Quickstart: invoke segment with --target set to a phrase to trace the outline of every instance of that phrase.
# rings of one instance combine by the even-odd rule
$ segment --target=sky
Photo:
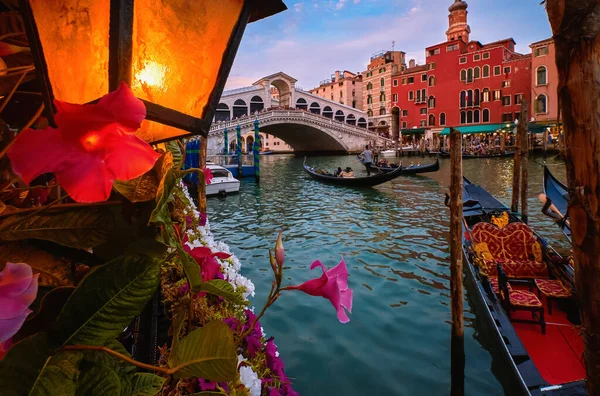
[[[446,41],[445,31],[448,27],[448,8],[454,0],[283,0],[289,10],[248,25],[227,82],[226,89],[248,86],[262,77],[281,71],[297,79],[296,86],[308,90],[317,86],[337,70],[357,72],[365,70],[371,55],[384,50],[391,50],[394,41],[394,49],[406,52],[406,60],[415,59],[419,65],[425,62],[425,47]],[[522,53],[530,53],[529,44],[550,37],[551,31],[545,10],[538,0],[466,0],[468,4],[468,22],[471,28],[470,39],[485,43],[511,37],[517,42],[516,51]]]

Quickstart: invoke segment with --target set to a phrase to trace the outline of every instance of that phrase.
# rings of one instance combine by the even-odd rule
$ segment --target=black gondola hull
[[[439,159],[436,158],[435,162],[431,164],[415,166],[406,167],[402,167],[401,175],[403,176],[424,173],[435,172],[440,169]],[[392,172],[398,168],[386,167],[377,167],[372,165],[369,167],[372,172],[377,172],[388,173]],[[359,157],[359,161],[364,165],[364,163]]]
[[[545,195],[558,210],[563,217],[564,218],[567,214],[568,200],[568,188],[555,177],[546,166],[544,166],[543,185],[543,190]],[[571,240],[571,230],[569,225],[564,221],[557,221],[557,223],[570,242]]]
[[[383,173],[367,177],[349,178],[344,178],[327,175],[317,174],[314,169],[305,164],[303,166],[305,172],[309,174],[314,179],[326,183],[350,187],[370,187],[387,182],[401,175],[402,171],[401,167],[390,173]]]

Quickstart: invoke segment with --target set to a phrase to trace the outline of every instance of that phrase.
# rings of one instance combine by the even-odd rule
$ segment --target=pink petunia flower
[[[351,312],[353,291],[348,286],[348,270],[345,261],[342,259],[338,265],[329,270],[318,260],[314,261],[310,268],[311,270],[317,267],[321,267],[324,274],[320,277],[303,283],[297,286],[287,286],[283,290],[300,290],[312,296],[320,296],[329,300],[337,311],[338,320],[342,323],[348,323],[349,319],[345,311]]]
[[[35,299],[38,291],[38,280],[39,274],[32,275],[32,269],[28,264],[22,263],[12,263],[8,262],[0,273],[0,343],[3,343],[9,339],[18,332],[27,317],[32,311],[28,309]]]
[[[118,89],[102,97],[97,104],[79,105],[54,100],[58,111],[55,117],[57,129],[50,127],[42,131],[27,129],[19,134],[8,153],[14,172],[28,184],[39,175],[50,172],[55,173],[57,181],[70,195],[77,202],[100,202],[108,199],[115,180],[130,180],[139,176],[151,169],[160,155],[152,149],[150,145],[138,138],[134,133],[140,126],[146,115],[146,110],[143,102],[136,98],[126,84],[122,83]]]
[[[188,252],[200,266],[201,273],[204,282],[215,279],[220,271],[220,265],[216,259],[216,258],[223,259],[228,259],[231,255],[223,252],[219,252],[213,253],[209,247],[198,247],[191,249],[184,243],[183,245],[184,251]]]

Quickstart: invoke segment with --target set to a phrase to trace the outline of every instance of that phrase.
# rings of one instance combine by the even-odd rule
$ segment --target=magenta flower
[[[191,250],[184,242],[183,249],[191,255],[200,267],[202,276],[204,282],[215,279],[220,272],[220,265],[216,259],[216,258],[223,259],[228,259],[231,255],[223,252],[219,252],[213,253],[209,247],[198,247]]]
[[[28,309],[35,299],[37,294],[39,274],[32,275],[32,268],[28,265],[24,263],[12,263],[8,262],[4,268],[0,273],[0,343],[3,343],[17,333],[27,317],[32,311]]]
[[[284,249],[282,241],[282,231],[280,231],[278,235],[278,238],[276,243],[275,252],[275,258],[277,263],[280,269],[283,265],[285,256],[284,255]]]
[[[211,168],[204,167],[202,170],[204,174],[205,180],[205,184],[207,185],[211,184],[213,177],[212,173],[210,169]]]
[[[216,390],[217,383],[210,381],[205,380],[201,378],[198,378],[198,383],[201,391],[212,391]]]
[[[319,278],[310,280],[298,286],[287,286],[283,290],[300,290],[312,296],[320,296],[329,300],[337,311],[338,320],[342,323],[348,323],[349,319],[345,311],[351,312],[353,291],[348,286],[348,270],[345,261],[342,259],[338,265],[329,270],[318,260],[314,261],[310,268],[311,270],[319,266],[323,269],[323,275]]]

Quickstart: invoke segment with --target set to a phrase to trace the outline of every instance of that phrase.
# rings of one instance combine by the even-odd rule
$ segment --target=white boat
[[[384,157],[394,157],[395,155],[395,150],[393,149],[388,149],[390,150],[385,150],[381,151],[380,155]]]
[[[240,187],[240,182],[238,179],[234,178],[231,172],[225,168],[212,162],[207,162],[206,166],[210,169],[213,176],[211,183],[206,186],[206,196],[221,194],[222,195],[238,192]]]

